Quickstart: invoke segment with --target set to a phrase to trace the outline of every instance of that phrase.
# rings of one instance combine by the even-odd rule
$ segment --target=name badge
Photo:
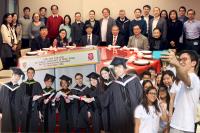
[[[199,43],[197,42],[193,42],[193,45],[197,46]]]

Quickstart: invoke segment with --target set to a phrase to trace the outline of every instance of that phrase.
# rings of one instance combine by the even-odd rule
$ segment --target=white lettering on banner
[[[30,67],[36,68],[34,69],[36,70],[40,70],[44,69],[55,68],[71,66],[75,66],[91,64],[95,64],[99,62],[99,58],[97,49],[94,49],[90,50],[83,50],[79,51],[63,52],[41,56],[29,56],[21,57],[19,60],[19,64],[18,64],[21,69],[25,71]]]

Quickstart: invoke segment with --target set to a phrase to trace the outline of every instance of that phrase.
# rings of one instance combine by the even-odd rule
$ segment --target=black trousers
[[[10,69],[10,67],[12,67],[16,66],[16,62],[14,61],[14,57],[5,57],[7,58],[2,58],[3,69]]]
[[[22,37],[22,42],[21,49],[23,49],[30,48],[30,44],[28,43],[30,43],[29,39],[23,39]]]
[[[197,52],[199,55],[200,53],[200,39],[199,38],[197,39],[186,39],[185,42],[185,49],[188,50],[193,50]]]

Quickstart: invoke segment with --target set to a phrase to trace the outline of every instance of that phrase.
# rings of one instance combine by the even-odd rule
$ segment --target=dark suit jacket
[[[43,48],[49,48],[51,44],[50,45],[50,40],[51,39],[47,38],[44,40],[42,40],[42,38],[40,36],[32,40],[31,47],[31,51],[39,50]]]
[[[116,43],[117,45],[123,47],[125,44],[124,40],[124,36],[120,34],[119,33],[117,39]],[[112,45],[113,41],[113,36],[114,35],[110,34],[107,42],[107,45]]]
[[[112,34],[112,26],[116,25],[116,23],[114,19],[110,17],[109,16],[107,27],[107,31],[106,38],[108,39],[110,34]],[[103,19],[104,18],[100,19],[100,39],[102,42],[101,33],[101,28]]]
[[[159,28],[162,34],[162,39],[165,40],[167,39],[167,23],[166,19],[160,17],[157,24],[156,28]],[[149,38],[152,38],[152,29],[153,31],[152,27],[153,21],[155,19],[151,19],[149,22]]]
[[[96,35],[92,34],[92,45],[98,45],[99,43],[99,37]],[[80,42],[80,46],[86,46],[87,44],[87,35],[83,35]]]
[[[95,23],[93,28],[93,32],[92,33],[98,36],[99,36],[100,32],[100,22],[97,20],[95,20]],[[86,32],[86,27],[89,23],[91,26],[90,20],[86,20],[84,26],[84,35],[88,34]]]
[[[78,45],[79,45],[81,38],[83,34],[83,30],[84,24],[82,21],[80,24],[77,24],[77,22],[74,22],[71,27],[71,30],[72,42]]]

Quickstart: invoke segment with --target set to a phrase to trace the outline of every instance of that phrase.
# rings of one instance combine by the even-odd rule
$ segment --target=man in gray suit
[[[115,21],[114,19],[110,17],[110,10],[108,8],[104,8],[102,11],[103,17],[104,18],[100,19],[100,38],[101,42],[100,45],[103,46],[107,45],[107,43],[108,37],[112,34],[111,30],[112,32],[112,28],[115,24],[116,25]]]
[[[135,25],[133,28],[133,31],[134,35],[130,37],[129,38],[128,46],[126,46],[130,48],[131,47],[137,48],[141,50],[147,50],[149,49],[149,45],[147,37],[145,37],[145,36],[141,34],[141,27],[139,25]]]
[[[162,35],[162,39],[165,40],[166,40],[167,32],[167,23],[165,19],[160,17],[160,8],[158,7],[154,7],[153,10],[154,18],[150,20],[149,25],[149,39],[153,38],[152,37],[152,31],[156,28],[160,29]]]

